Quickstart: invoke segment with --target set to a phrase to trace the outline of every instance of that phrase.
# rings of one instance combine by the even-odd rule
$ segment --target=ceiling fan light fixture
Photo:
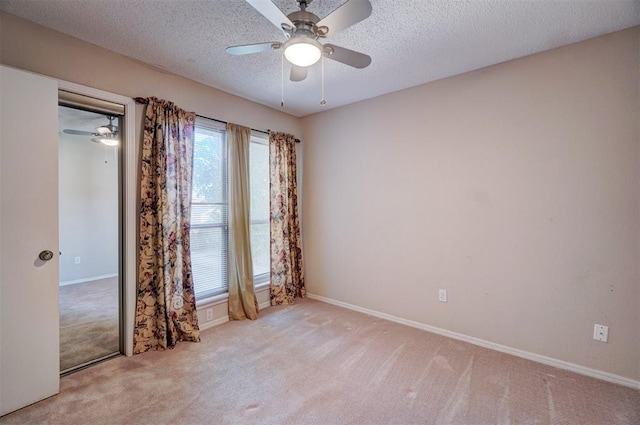
[[[92,138],[91,140],[96,143],[101,143],[107,146],[118,146],[119,142],[117,136],[111,133],[112,134],[107,134],[97,137]]]
[[[313,65],[321,58],[322,52],[322,45],[314,39],[310,38],[299,37],[288,40],[284,45],[284,54],[287,60],[294,65],[301,67],[307,67]]]

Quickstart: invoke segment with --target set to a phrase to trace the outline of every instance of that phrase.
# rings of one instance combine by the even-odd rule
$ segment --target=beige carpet
[[[180,343],[176,349],[164,352],[151,352],[129,358],[120,357],[70,375],[61,380],[61,394],[2,418],[4,424],[600,424],[640,424],[640,392],[375,318],[312,300],[303,300],[294,306],[274,307],[264,310],[257,321],[231,322],[203,332],[202,343]]]
[[[59,295],[60,301],[60,370],[64,371],[79,365],[119,352],[118,282],[116,277],[83,283],[61,286]]]

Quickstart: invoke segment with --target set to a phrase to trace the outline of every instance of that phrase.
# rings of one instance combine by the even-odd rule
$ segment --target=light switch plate
[[[446,303],[447,301],[447,290],[443,289],[439,289],[438,296],[438,301]]]

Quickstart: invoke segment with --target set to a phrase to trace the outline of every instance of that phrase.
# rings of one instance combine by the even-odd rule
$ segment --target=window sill
[[[206,306],[207,307],[222,304],[227,302],[228,298],[228,293],[226,292],[221,294],[216,295],[200,300],[196,300],[196,308],[200,309],[201,308]]]
[[[227,292],[220,294],[196,301],[196,308],[200,309],[225,303],[228,301],[228,293]],[[255,285],[254,290],[256,292],[262,292],[269,289],[270,281],[265,281]]]

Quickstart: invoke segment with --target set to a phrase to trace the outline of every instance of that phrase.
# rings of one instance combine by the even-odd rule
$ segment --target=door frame
[[[58,88],[67,91],[124,105],[125,109],[124,122],[124,132],[122,132],[123,153],[122,157],[123,183],[123,192],[122,196],[123,206],[123,244],[123,253],[122,257],[123,263],[124,280],[123,291],[124,351],[125,356],[133,356],[133,337],[136,302],[137,250],[137,173],[137,153],[135,140],[135,121],[136,113],[134,100],[130,97],[123,96],[63,80],[58,80]]]

